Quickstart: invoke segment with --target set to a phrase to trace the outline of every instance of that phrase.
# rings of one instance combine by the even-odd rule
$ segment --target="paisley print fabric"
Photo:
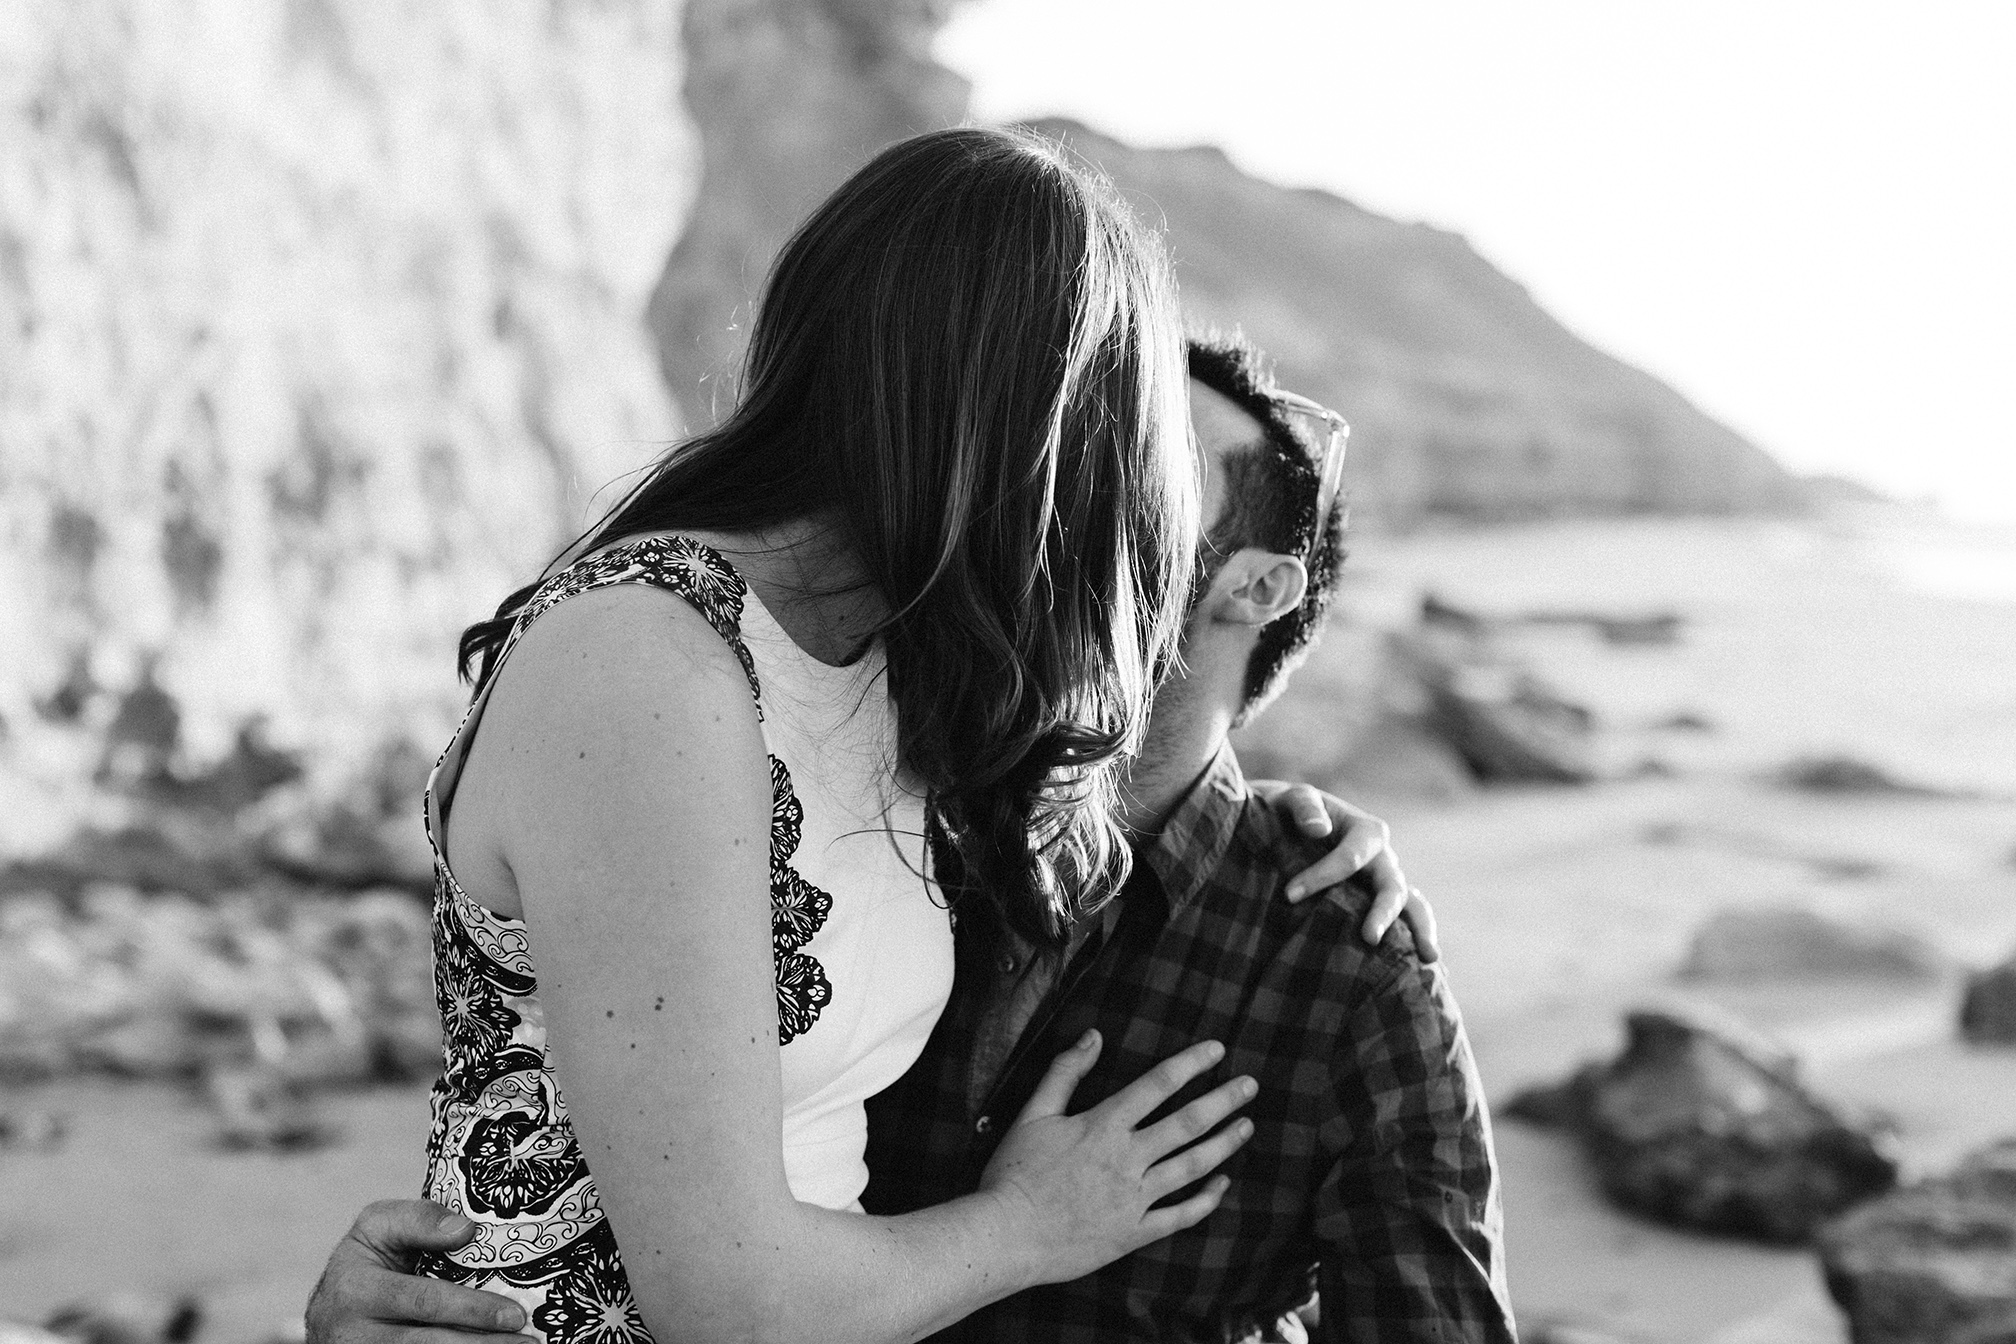
[[[443,1024],[445,1071],[433,1090],[425,1195],[469,1216],[480,1229],[469,1247],[425,1260],[421,1272],[511,1296],[526,1306],[535,1332],[551,1344],[649,1344],[613,1236],[569,1121],[546,1050],[544,1023],[524,924],[492,912],[463,893],[435,840],[430,781],[427,830],[434,854],[433,934],[437,1001]],[[646,583],[675,592],[700,611],[738,656],[762,715],[757,668],[740,635],[745,583],[716,552],[692,539],[676,538],[643,540],[576,564],[542,585],[525,608],[502,651],[499,666],[536,619],[569,597],[616,583]],[[819,961],[802,950],[829,918],[833,900],[791,867],[800,840],[804,814],[783,761],[770,757],[773,797],[770,849],[772,927],[781,1046],[812,1030],[832,998],[832,985]]]

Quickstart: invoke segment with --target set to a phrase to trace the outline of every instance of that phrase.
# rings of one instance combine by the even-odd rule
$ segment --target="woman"
[[[993,901],[1018,932],[1053,945],[1124,876],[1128,852],[1113,822],[1116,762],[1138,741],[1156,674],[1175,647],[1198,526],[1174,291],[1161,252],[1106,188],[1021,134],[961,129],[922,136],[887,150],[822,205],[779,256],[752,335],[744,395],[733,416],[662,461],[561,571],[464,636],[478,691],[428,790],[437,872],[436,943],[449,1069],[436,1091],[427,1193],[478,1221],[479,1237],[430,1272],[517,1296],[547,1339],[915,1339],[1025,1285],[1072,1278],[1209,1214],[1225,1187],[1209,1175],[1251,1132],[1228,1116],[1252,1094],[1250,1079],[1228,1080],[1153,1125],[1140,1123],[1221,1053],[1201,1042],[1083,1116],[1062,1114],[1097,1038],[1063,1054],[971,1197],[897,1219],[861,1215],[863,1100],[898,1077],[920,1050],[950,987],[949,902]]]

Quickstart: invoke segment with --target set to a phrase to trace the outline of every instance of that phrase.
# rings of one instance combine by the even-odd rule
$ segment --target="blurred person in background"
[[[974,1191],[1058,1044],[1095,1029],[1110,1045],[1078,1085],[1077,1104],[1097,1104],[1169,1046],[1205,1033],[1227,1042],[1230,1063],[1258,1079],[1253,1138],[1229,1165],[1230,1191],[1204,1222],[1071,1282],[1028,1288],[943,1331],[944,1340],[1045,1341],[1294,1339],[1511,1341],[1498,1190],[1487,1112],[1459,1014],[1434,958],[1432,918],[1418,901],[1409,907],[1408,933],[1378,936],[1407,888],[1377,820],[1328,800],[1347,837],[1315,868],[1300,873],[1317,843],[1291,822],[1309,800],[1243,781],[1226,736],[1277,695],[1320,631],[1344,555],[1338,482],[1344,428],[1335,414],[1272,386],[1257,351],[1236,338],[1192,341],[1190,400],[1210,519],[1177,673],[1158,690],[1148,736],[1130,771],[1124,804],[1138,859],[1119,898],[1076,926],[1063,949],[1037,945],[985,911],[959,921],[955,994],[919,1060],[898,1084],[869,1101],[867,1210],[894,1215]],[[334,1254],[309,1312],[310,1344],[449,1344],[456,1331],[508,1333],[524,1318],[504,1300],[403,1277],[418,1255],[463,1241],[474,1229],[422,1200],[369,1208]],[[1330,886],[1364,859],[1368,881]]]

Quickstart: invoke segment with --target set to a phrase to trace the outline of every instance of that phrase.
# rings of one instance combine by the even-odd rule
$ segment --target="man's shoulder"
[[[1404,920],[1395,920],[1378,945],[1368,945],[1359,933],[1376,899],[1368,884],[1350,879],[1291,905],[1283,893],[1287,881],[1328,854],[1335,843],[1331,838],[1310,839],[1281,820],[1272,807],[1249,792],[1243,800],[1239,827],[1221,865],[1239,867],[1247,876],[1235,918],[1285,922],[1299,940],[1325,949],[1332,969],[1383,980],[1410,969],[1423,969],[1412,934]]]

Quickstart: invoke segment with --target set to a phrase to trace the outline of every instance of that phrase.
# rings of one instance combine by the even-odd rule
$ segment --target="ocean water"
[[[1859,536],[1870,566],[1899,588],[1950,601],[2016,604],[2016,526],[1967,525],[1935,520],[1866,525]]]

